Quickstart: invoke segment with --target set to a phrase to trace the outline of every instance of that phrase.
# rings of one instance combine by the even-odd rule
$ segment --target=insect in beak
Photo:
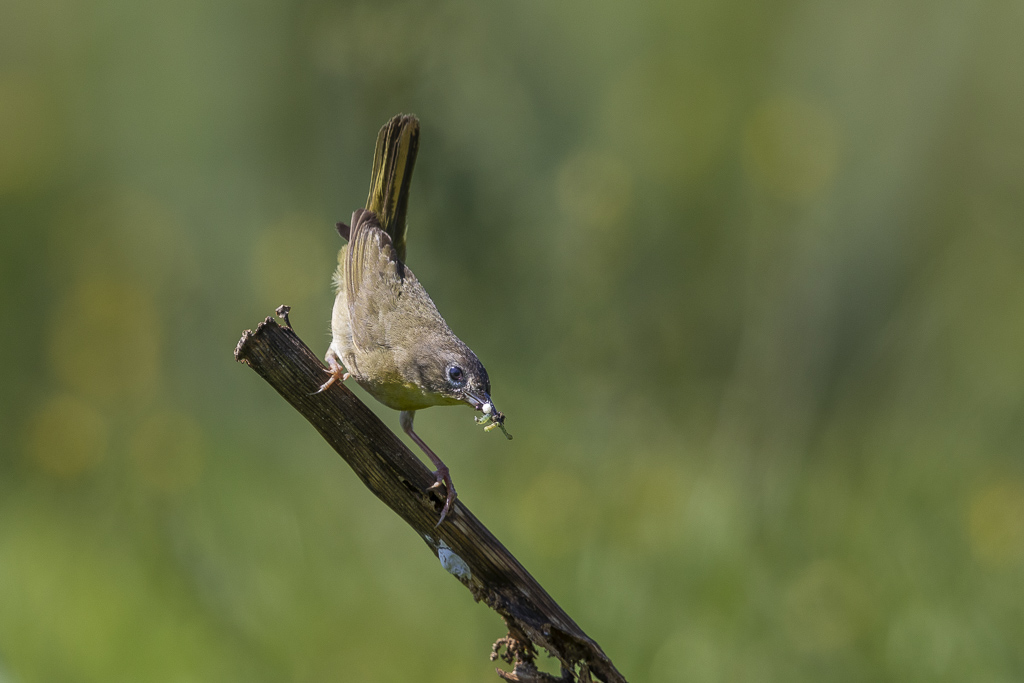
[[[505,417],[484,394],[483,400],[479,395],[470,393],[468,396],[473,402],[469,403],[484,414],[473,419],[479,424],[483,425],[486,432],[492,431],[496,427],[500,429],[507,439],[511,440],[512,436],[507,431],[504,426]]]

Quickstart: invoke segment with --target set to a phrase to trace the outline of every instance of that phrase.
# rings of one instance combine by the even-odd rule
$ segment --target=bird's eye
[[[453,383],[457,384],[462,382],[464,378],[464,372],[461,367],[457,366],[451,366],[448,370],[448,375],[450,379]]]

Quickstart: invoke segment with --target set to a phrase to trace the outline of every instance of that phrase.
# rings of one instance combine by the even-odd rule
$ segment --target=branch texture
[[[434,528],[445,499],[437,490],[429,490],[436,480],[432,472],[345,386],[337,382],[322,394],[313,394],[326,377],[325,367],[289,327],[282,327],[270,316],[253,331],[244,332],[235,350],[235,359],[250,366],[311,423],[373,493],[405,521],[425,541],[442,565],[469,589],[475,599],[488,605],[504,618],[509,634],[496,643],[491,658],[501,657],[514,666],[513,672],[497,671],[502,678],[513,681],[577,681],[587,683],[595,678],[606,683],[626,682],[598,645],[589,638],[496,538],[459,500],[440,528]],[[534,661],[540,646],[561,662],[562,678],[556,678],[537,670]]]

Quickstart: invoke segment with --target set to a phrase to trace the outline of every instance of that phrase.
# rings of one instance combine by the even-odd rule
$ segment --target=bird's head
[[[456,339],[440,348],[433,348],[429,354],[420,355],[419,380],[424,390],[433,395],[444,398],[446,403],[466,403],[476,410],[482,410],[484,406],[490,403],[490,385],[487,371],[474,353],[463,343]]]
[[[463,402],[484,415],[475,419],[488,431],[498,426],[507,438],[511,438],[504,427],[505,416],[495,407],[490,398],[490,384],[487,371],[471,349],[451,333],[443,335],[421,335],[419,348],[412,354],[415,360],[411,365],[415,367],[415,382],[423,393],[432,399],[434,405],[453,405]]]

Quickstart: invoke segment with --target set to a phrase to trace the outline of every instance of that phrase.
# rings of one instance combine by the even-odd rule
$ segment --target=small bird
[[[504,427],[504,416],[491,403],[488,373],[473,351],[451,331],[422,285],[405,263],[408,196],[418,146],[419,123],[415,115],[397,115],[381,128],[377,139],[367,208],[354,211],[350,226],[338,223],[338,233],[349,242],[341,248],[333,280],[336,294],[332,318],[332,342],[325,357],[331,375],[318,392],[350,377],[385,406],[400,411],[400,425],[437,467],[435,488],[446,487],[446,500],[437,525],[449,514],[457,495],[447,467],[413,430],[414,411],[437,405],[467,404],[484,414],[475,420],[488,431],[497,426],[510,438]]]

